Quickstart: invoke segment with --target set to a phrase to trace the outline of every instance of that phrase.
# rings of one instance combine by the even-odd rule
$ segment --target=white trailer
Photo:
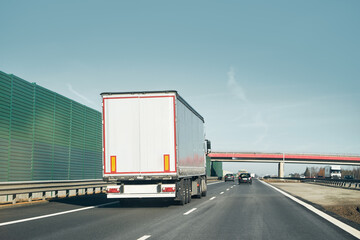
[[[337,165],[333,165],[329,166],[325,166],[325,178],[338,179],[342,178],[341,177],[341,167]]]
[[[204,136],[204,118],[198,113],[175,91],[157,91],[155,92],[129,92],[125,93],[111,92],[102,93],[103,109],[103,179],[108,182],[107,193],[107,198],[172,198],[183,205],[191,201],[191,196],[206,196],[207,187],[206,182],[206,160],[205,155],[207,151]]]

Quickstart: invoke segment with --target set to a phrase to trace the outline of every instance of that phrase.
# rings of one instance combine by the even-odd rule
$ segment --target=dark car
[[[224,178],[225,182],[230,181],[235,181],[235,178],[233,174],[226,174]]]
[[[252,184],[252,178],[250,174],[251,173],[241,173],[239,176],[238,180],[239,184],[242,183],[247,183]]]
[[[344,178],[346,180],[352,180],[355,178],[351,175],[345,175]]]

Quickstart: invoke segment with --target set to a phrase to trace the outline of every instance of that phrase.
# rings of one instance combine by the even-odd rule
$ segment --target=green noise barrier
[[[92,179],[102,179],[102,126],[101,113],[47,89],[10,74],[0,72],[0,182],[29,181],[73,180]]]

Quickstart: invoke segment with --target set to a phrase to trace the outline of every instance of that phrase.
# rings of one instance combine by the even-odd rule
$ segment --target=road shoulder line
[[[293,196],[263,181],[259,181],[262,183],[274,189],[285,196],[308,209],[321,217],[335,225],[343,230],[356,237],[360,239],[360,231],[346,224],[327,214],[317,209],[309,204],[304,202]]]

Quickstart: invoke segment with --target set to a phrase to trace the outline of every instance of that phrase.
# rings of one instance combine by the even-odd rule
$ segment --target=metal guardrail
[[[344,188],[351,189],[355,189],[360,190],[360,180],[355,180],[337,179],[305,179],[305,182],[309,182],[318,184],[331,186]]]
[[[273,179],[292,180],[296,180],[301,182],[305,182],[323,185],[331,186],[335,187],[339,187],[349,189],[353,189],[360,190],[360,180],[356,180],[338,179],[334,179],[314,178],[285,178],[271,177],[269,178],[263,178],[266,179]]]
[[[18,202],[30,202],[34,200],[44,200],[53,198],[64,197],[68,197],[84,195],[100,193],[104,191],[106,187],[106,183],[101,180],[95,180],[91,181],[67,181],[45,182],[36,182],[2,183],[0,185],[0,204],[10,203],[14,204]]]

